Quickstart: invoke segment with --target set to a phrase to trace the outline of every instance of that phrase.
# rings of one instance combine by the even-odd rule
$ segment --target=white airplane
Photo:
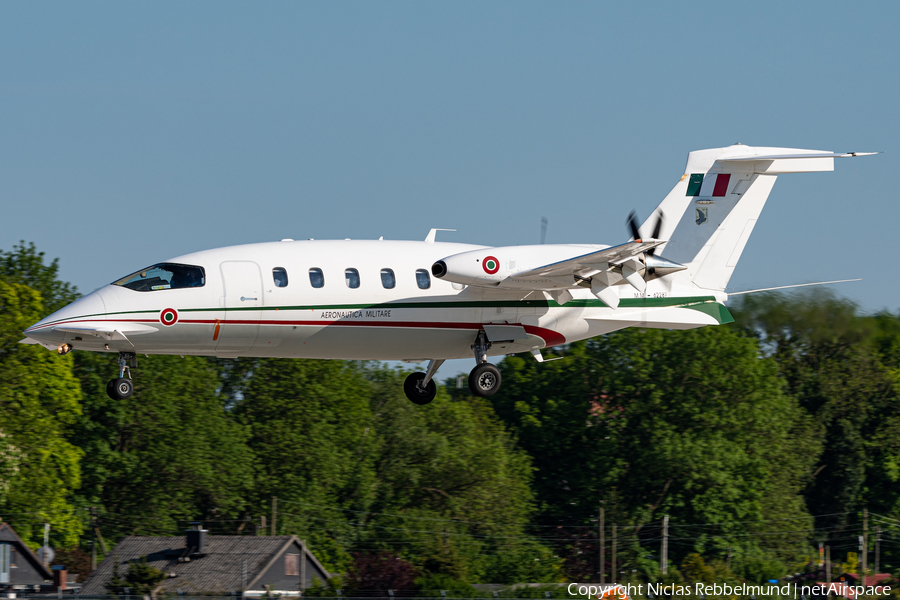
[[[434,373],[445,360],[475,355],[476,364],[468,379],[472,393],[486,398],[498,391],[502,377],[488,356],[528,352],[542,362],[542,349],[634,326],[683,330],[733,321],[725,305],[729,280],[779,173],[832,171],[834,158],[867,154],[737,145],[690,152],[684,174],[648,220],[639,227],[631,214],[632,240],[617,246],[578,244],[494,247],[435,242],[436,229],[423,241],[291,240],[226,247],[176,257],[132,273],[79,299],[27,329],[25,343],[38,343],[63,355],[73,349],[119,353],[119,374],[106,388],[112,399],[125,399],[133,393],[130,369],[136,367],[136,354],[157,354],[374,360],[429,361],[426,371],[410,374],[404,384],[405,393],[416,404],[427,404],[435,397]]]

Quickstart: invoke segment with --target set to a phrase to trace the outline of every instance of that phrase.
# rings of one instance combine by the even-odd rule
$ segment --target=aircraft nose
[[[68,305],[48,316],[24,331],[25,336],[41,342],[50,343],[62,343],[64,333],[53,328],[55,327],[77,322],[102,318],[107,313],[106,304],[99,290],[97,290]]]

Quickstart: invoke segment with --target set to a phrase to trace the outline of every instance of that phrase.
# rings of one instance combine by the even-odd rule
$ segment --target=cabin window
[[[430,275],[428,270],[422,269],[417,269],[416,272],[416,278],[417,284],[420,289],[430,289]]]
[[[273,276],[274,282],[276,287],[287,287],[288,283],[288,277],[287,273],[285,269],[281,267],[273,268]]]
[[[346,268],[345,271],[345,281],[348,287],[354,289],[359,288],[360,284],[360,278],[358,270],[354,268]]]
[[[296,554],[285,554],[285,576],[299,576],[299,561],[300,555]]]
[[[393,270],[385,268],[381,270],[381,279],[384,289],[393,289],[396,284],[396,279]]]
[[[323,272],[321,268],[309,268],[309,275],[310,283],[313,288],[320,288],[324,287],[325,280]]]
[[[143,292],[196,287],[205,286],[205,272],[203,267],[170,263],[160,263],[134,273],[114,282],[112,284]]]

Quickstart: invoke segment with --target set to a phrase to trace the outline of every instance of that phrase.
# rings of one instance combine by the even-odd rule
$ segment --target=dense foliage
[[[753,296],[736,311],[736,324],[688,331],[627,330],[556,349],[563,360],[539,364],[529,357],[507,357],[500,363],[505,387],[488,402],[447,385],[426,408],[410,404],[402,393],[403,373],[377,364],[331,361],[140,357],[131,399],[110,401],[104,388],[115,367],[114,356],[80,352],[61,357],[39,346],[19,344],[24,328],[78,296],[34,247],[22,244],[0,255],[0,514],[33,546],[40,541],[44,523],[51,523],[53,544],[73,555],[90,547],[93,508],[98,530],[110,545],[127,535],[179,535],[189,521],[202,520],[213,534],[295,534],[305,540],[329,570],[347,574],[320,593],[337,589],[456,589],[461,596],[469,583],[595,581],[598,574],[598,510],[605,511],[606,573],[610,573],[612,536],[616,536],[617,570],[656,581],[663,519],[668,514],[670,580],[758,581],[813,567],[818,543],[829,544],[836,563],[853,559],[863,508],[870,511],[870,527],[882,527],[881,568],[896,569],[900,560],[900,317],[888,313],[863,317],[852,304],[828,295]],[[132,564],[133,577],[155,578]]]

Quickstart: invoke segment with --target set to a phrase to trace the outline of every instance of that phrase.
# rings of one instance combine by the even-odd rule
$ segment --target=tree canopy
[[[563,360],[539,364],[529,356],[505,357],[500,363],[505,387],[488,401],[447,384],[428,407],[412,405],[402,393],[403,371],[380,364],[348,361],[141,356],[134,372],[135,394],[127,400],[109,400],[104,386],[116,369],[114,355],[78,351],[64,356],[20,342],[24,328],[78,297],[75,288],[59,280],[57,263],[24,243],[0,254],[0,513],[34,547],[49,522],[52,542],[74,556],[87,547],[93,507],[101,533],[111,544],[127,535],[180,535],[188,521],[202,520],[213,534],[297,534],[331,571],[349,574],[343,585],[453,590],[464,596],[470,583],[593,581],[598,573],[598,511],[605,513],[606,573],[611,569],[611,541],[615,534],[618,568],[657,581],[663,517],[668,516],[670,580],[762,580],[805,569],[814,577],[817,543],[832,544],[835,561],[848,561],[847,548],[855,549],[863,508],[883,531],[882,567],[897,569],[900,512],[900,317],[894,314],[862,315],[853,304],[828,294],[751,296],[734,311],[736,324],[685,331],[630,329],[554,349]],[[378,564],[392,567],[381,579]]]

